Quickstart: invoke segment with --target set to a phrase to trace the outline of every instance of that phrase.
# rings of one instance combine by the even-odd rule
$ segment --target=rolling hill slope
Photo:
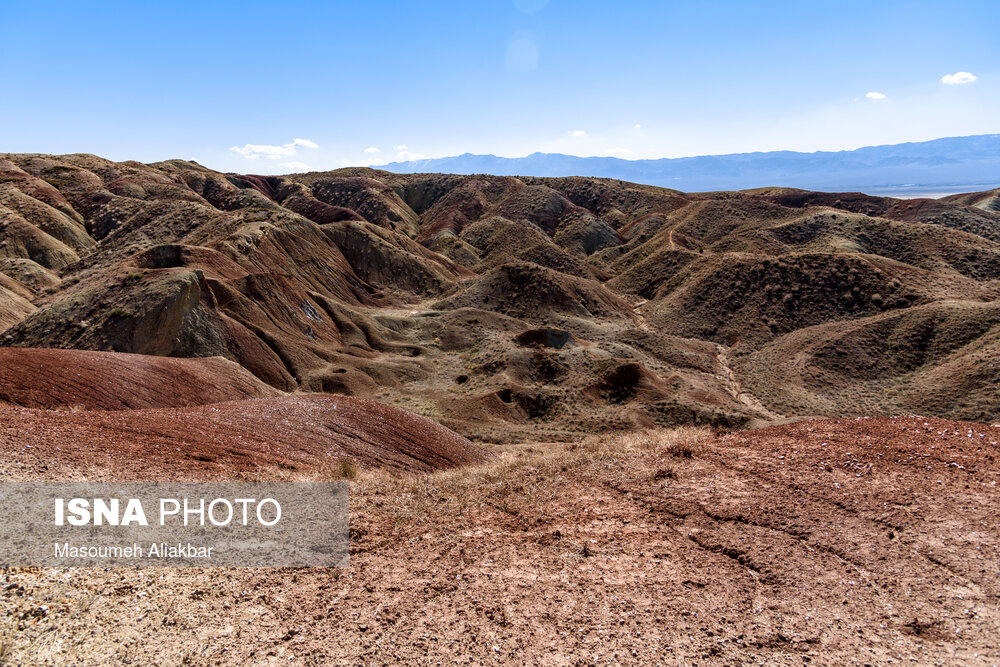
[[[0,346],[61,348],[175,357],[223,357],[273,392],[323,392],[377,399],[433,418],[471,438],[506,441],[521,438],[569,440],[589,432],[694,423],[733,427],[807,416],[914,412],[984,421],[1000,419],[995,393],[1000,337],[994,315],[1000,294],[1000,221],[995,190],[930,201],[776,188],[694,194],[600,178],[527,178],[392,173],[361,168],[288,176],[225,175],[188,162],[116,163],[90,155],[10,155],[0,155]]]

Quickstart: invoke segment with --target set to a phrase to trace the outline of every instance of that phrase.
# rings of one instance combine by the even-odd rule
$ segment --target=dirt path
[[[721,371],[719,375],[728,393],[734,398],[752,410],[759,413],[771,421],[777,421],[787,419],[784,415],[770,410],[751,393],[743,389],[735,373],[729,365],[728,355],[735,346],[729,348],[717,344],[717,355],[716,359]]]

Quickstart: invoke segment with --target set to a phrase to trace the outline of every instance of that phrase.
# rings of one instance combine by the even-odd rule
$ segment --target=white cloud
[[[309,165],[305,163],[296,161],[292,161],[288,162],[281,162],[278,166],[297,172],[304,172],[312,170]]]
[[[953,74],[947,74],[941,78],[942,83],[952,85],[967,84],[975,81],[978,77],[968,72],[960,71]]]
[[[404,149],[397,152],[396,157],[398,161],[411,161],[428,159],[429,156],[422,154],[418,153],[414,153]]]
[[[294,138],[292,142],[281,145],[264,145],[246,144],[242,147],[233,146],[228,150],[242,155],[248,159],[256,159],[262,157],[268,159],[277,160],[285,156],[297,155],[296,147],[302,147],[314,149],[319,148],[318,144],[310,140],[298,138]]]
[[[394,149],[396,152],[395,159],[402,162],[428,159],[430,157],[423,154],[411,152],[406,144],[395,145]],[[380,160],[380,162],[384,162],[384,160]]]
[[[568,134],[573,137],[582,137],[586,136],[586,132],[582,130],[577,129],[577,130],[568,131]]]
[[[364,149],[365,154],[366,153],[376,153],[381,152],[379,151],[381,150],[376,147],[369,147]]]
[[[633,151],[626,148],[617,147],[615,148],[608,148],[605,152],[610,155],[632,155]]]
[[[284,155],[294,155],[295,151],[294,147],[283,146],[263,145],[245,144],[242,148],[233,146],[229,150],[240,154],[249,159],[255,159],[261,157],[265,157],[271,159],[278,159]]]
[[[869,92],[866,94],[866,98],[874,100],[883,100],[887,97],[885,94],[878,92]]]
[[[639,130],[642,128],[641,124],[635,124],[632,129]]]

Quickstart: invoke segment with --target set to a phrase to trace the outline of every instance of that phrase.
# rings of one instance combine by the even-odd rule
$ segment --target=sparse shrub
[[[115,307],[110,313],[111,316],[116,318],[123,319],[132,318],[135,316],[134,312],[128,309],[121,307]]]
[[[357,475],[357,468],[355,464],[348,460],[341,460],[337,465],[335,469],[337,476],[343,479],[355,479]]]
[[[690,445],[686,443],[674,443],[667,448],[667,453],[674,458],[684,458],[689,459],[694,457],[696,453],[695,449]]]
[[[320,467],[315,473],[314,479],[321,481],[348,480],[352,480],[356,478],[358,474],[358,468],[354,462],[347,460],[341,460],[329,467],[325,466]]]

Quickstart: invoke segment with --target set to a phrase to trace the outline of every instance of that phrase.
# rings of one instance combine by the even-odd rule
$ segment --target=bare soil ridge
[[[192,407],[121,410],[43,410],[0,406],[0,449],[4,454],[8,478],[20,470],[43,471],[45,479],[102,479],[146,481],[175,479],[198,480],[208,478],[246,480],[293,474],[321,478],[339,478],[358,467],[406,473],[421,473],[488,461],[492,454],[434,421],[376,401],[339,396],[307,395],[233,401]]]
[[[275,397],[281,393],[258,379],[241,366],[222,358],[184,359],[79,350],[0,348],[0,403],[32,408],[110,410],[183,407],[255,398]]]
[[[485,441],[572,440],[594,432],[699,423],[728,428],[813,416],[921,414],[992,422],[999,419],[1000,321],[994,316],[1000,293],[1000,219],[994,190],[927,201],[777,188],[692,194],[598,178],[530,178],[391,173],[359,168],[285,176],[223,175],[190,162],[116,163],[89,155],[11,155],[0,155],[0,346],[62,348],[173,357],[223,357],[278,392],[320,392],[378,399],[440,421],[466,436]],[[565,331],[572,341],[560,346],[538,345],[526,333],[542,329]]]

